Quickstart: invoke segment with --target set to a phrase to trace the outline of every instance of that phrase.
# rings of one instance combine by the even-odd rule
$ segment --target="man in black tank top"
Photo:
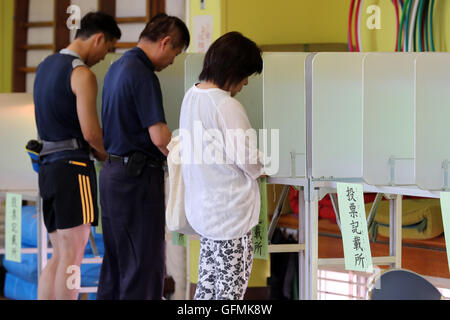
[[[73,278],[74,266],[80,268],[91,227],[96,226],[98,220],[96,171],[89,153],[102,162],[108,157],[103,144],[102,131],[98,119],[96,106],[97,90],[97,81],[95,75],[89,68],[101,61],[122,35],[113,17],[101,12],[93,12],[86,15],[81,22],[81,27],[77,32],[75,39],[66,49],[47,58],[38,66],[34,86],[34,95],[36,122],[39,136],[46,145],[66,145],[73,142],[77,147],[62,150],[57,148],[40,157],[39,188],[43,203],[44,220],[54,251],[39,279],[38,300],[69,300],[78,298],[79,289],[68,284],[68,278]]]

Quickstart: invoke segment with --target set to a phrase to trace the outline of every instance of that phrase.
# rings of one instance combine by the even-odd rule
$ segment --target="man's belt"
[[[108,154],[108,161],[111,163],[120,163],[124,165],[127,165],[130,159],[130,157],[125,157]],[[156,168],[163,168],[163,162],[161,161],[157,161],[150,159],[147,157],[145,165],[149,167]]]
[[[39,154],[41,157],[44,156],[58,152],[65,151],[77,150],[82,149],[86,149],[88,152],[87,143],[84,142],[77,139],[68,139],[70,140],[58,141],[59,142],[42,141],[42,149],[40,153]]]

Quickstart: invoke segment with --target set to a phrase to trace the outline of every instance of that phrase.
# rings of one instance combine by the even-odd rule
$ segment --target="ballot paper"
[[[253,228],[252,234],[253,238],[254,254],[254,259],[268,260],[268,224],[267,201],[267,183],[266,178],[262,178],[260,183],[261,203],[261,207],[259,221],[258,225]]]

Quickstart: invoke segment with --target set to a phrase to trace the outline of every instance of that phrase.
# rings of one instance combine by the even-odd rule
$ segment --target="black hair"
[[[173,36],[172,37],[172,46],[175,48],[181,48],[179,47],[187,48],[190,43],[190,36],[189,31],[187,27],[183,21],[177,17],[173,16],[169,16],[165,13],[161,13],[153,17],[143,30],[138,40],[145,39],[155,42],[169,35]],[[179,31],[174,35],[174,30]]]
[[[104,33],[106,41],[111,41],[115,39],[120,39],[122,34],[120,29],[112,16],[100,11],[95,12],[91,12],[87,14],[82,18],[81,22],[80,29],[77,30],[75,38],[88,39],[93,35],[99,33]]]
[[[218,39],[213,43],[207,52],[204,61],[203,69],[199,77],[199,81],[211,81],[223,89],[227,86],[237,84],[247,77],[255,73],[261,73],[263,68],[263,61],[261,55],[261,50],[255,43],[238,32],[229,32]]]

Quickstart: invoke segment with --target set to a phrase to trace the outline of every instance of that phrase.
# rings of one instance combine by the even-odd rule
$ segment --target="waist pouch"
[[[69,151],[82,149],[89,150],[89,146],[86,142],[75,139],[70,139],[68,140],[60,141],[56,142],[44,141],[30,140],[27,144],[25,148],[31,159],[34,171],[39,172],[39,160],[41,157],[63,151]]]

